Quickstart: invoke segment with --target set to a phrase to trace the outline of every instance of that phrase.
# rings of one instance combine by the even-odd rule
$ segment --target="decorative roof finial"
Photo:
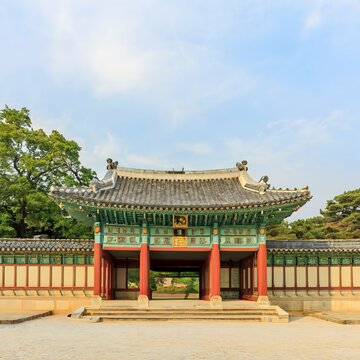
[[[118,163],[118,161],[112,162],[114,161],[110,158],[109,158],[105,161],[107,161],[107,165],[106,169],[108,170],[112,170],[117,169]]]
[[[236,166],[239,170],[240,171],[247,171],[248,169],[247,164],[249,163],[245,160],[244,159],[241,163],[237,162],[236,165]]]

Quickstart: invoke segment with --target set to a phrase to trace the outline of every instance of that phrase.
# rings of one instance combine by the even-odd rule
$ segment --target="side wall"
[[[88,253],[65,254],[51,253],[40,253],[16,254],[2,253],[0,256],[0,310],[7,310],[15,311],[28,310],[51,310],[56,313],[70,312],[81,306],[87,305],[92,301],[94,278],[93,255]]]
[[[276,252],[268,255],[268,292],[271,301],[276,304],[287,310],[299,311],[330,310],[347,311],[345,310],[360,311],[360,256],[352,253],[297,253],[293,254]]]

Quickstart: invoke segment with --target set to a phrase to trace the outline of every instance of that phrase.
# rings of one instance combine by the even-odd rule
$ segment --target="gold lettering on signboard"
[[[177,237],[173,237],[173,247],[187,247],[188,245],[188,237],[176,236]]]

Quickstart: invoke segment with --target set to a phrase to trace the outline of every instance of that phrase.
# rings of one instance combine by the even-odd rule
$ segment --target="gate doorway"
[[[156,300],[198,300],[200,297],[200,270],[192,269],[185,269],[187,270],[167,271],[150,271],[150,283],[151,299]]]

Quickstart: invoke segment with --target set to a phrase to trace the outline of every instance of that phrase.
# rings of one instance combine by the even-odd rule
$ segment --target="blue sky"
[[[315,198],[291,219],[318,215],[328,199],[343,191],[358,188],[360,183],[360,92],[360,2],[347,0],[307,1],[223,1],[87,1],[3,0],[0,10],[0,106],[29,107],[35,127],[43,127],[47,132],[55,128],[81,144],[83,163],[103,174],[107,156],[118,160],[121,166],[164,169],[205,169],[231,167],[238,161],[248,159],[250,174],[257,179],[266,174],[275,187],[298,187],[309,185]]]

